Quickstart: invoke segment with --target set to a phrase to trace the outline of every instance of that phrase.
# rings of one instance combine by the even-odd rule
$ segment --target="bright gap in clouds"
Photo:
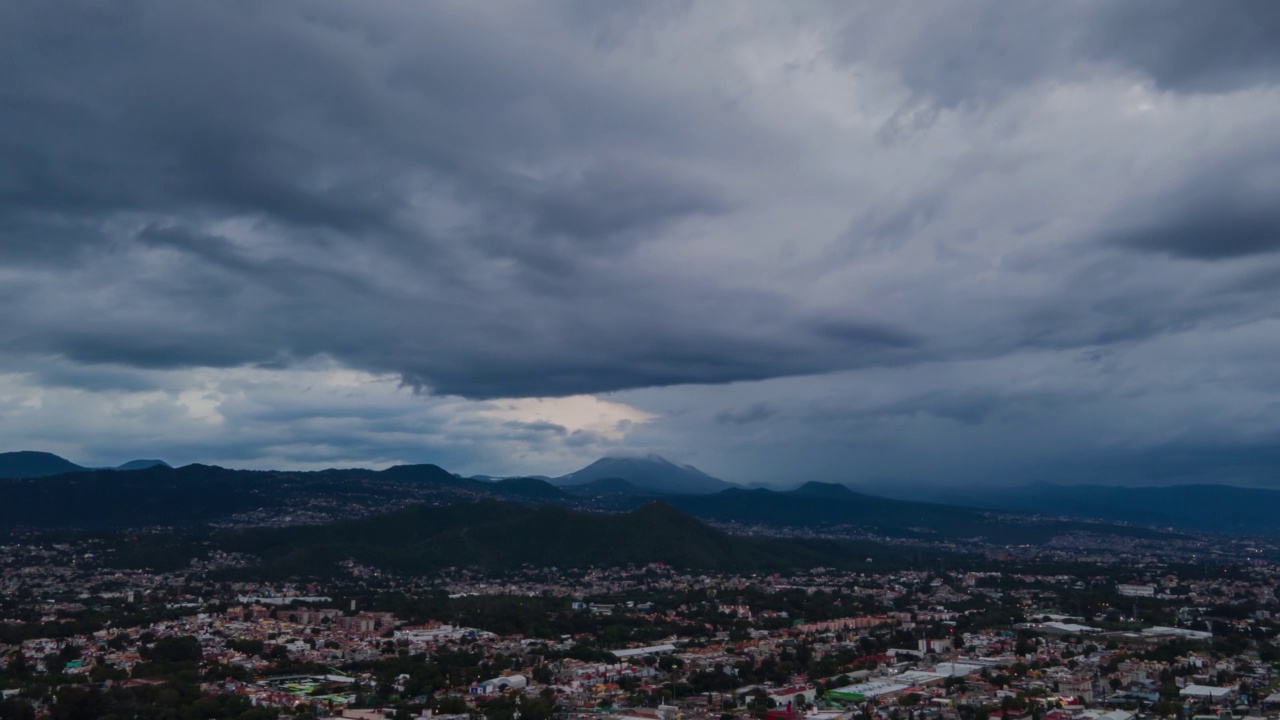
[[[140,371],[114,366],[83,367],[47,358],[36,366],[0,377],[0,434],[15,447],[51,451],[85,465],[114,465],[136,457],[160,457],[176,465],[198,462],[244,468],[384,467],[407,463],[436,463],[454,472],[504,474],[558,474],[578,468],[625,441],[629,431],[658,417],[620,402],[589,396],[480,400],[417,394],[394,375],[363,372],[322,360],[286,370],[258,368]]]
[[[612,402],[587,394],[560,398],[527,398],[498,400],[487,403],[492,409],[477,411],[482,416],[522,425],[551,425],[561,427],[567,434],[588,433],[614,441],[621,441],[635,425],[649,422],[657,418],[656,414],[648,413],[620,402]]]

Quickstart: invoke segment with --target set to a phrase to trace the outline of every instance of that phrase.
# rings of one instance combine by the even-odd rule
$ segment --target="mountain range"
[[[335,469],[313,472],[232,470],[203,464],[173,468],[158,460],[138,460],[110,469],[88,469],[47,452],[0,453],[0,489],[7,501],[0,505],[0,528],[97,528],[317,522],[363,517],[411,503],[450,504],[485,499],[627,513],[657,498],[691,516],[711,522],[798,528],[830,528],[904,538],[960,540],[977,538],[996,543],[1041,543],[1067,532],[1149,537],[1189,530],[1279,536],[1280,492],[1224,486],[1185,486],[1139,487],[1030,485],[1011,488],[934,489],[904,500],[856,491],[844,485],[812,482],[788,491],[736,486],[657,456],[603,458],[576,472],[557,478],[515,477],[498,480],[467,478],[430,464],[396,466],[385,470]]]

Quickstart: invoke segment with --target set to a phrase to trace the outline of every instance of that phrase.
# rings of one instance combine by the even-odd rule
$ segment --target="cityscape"
[[[980,720],[994,718],[1069,720],[1272,716],[1280,710],[1280,542],[1274,537],[1143,529],[1139,526],[1002,512],[984,515],[990,537],[928,539],[869,525],[810,522],[804,527],[760,521],[703,523],[670,507],[688,495],[658,495],[654,478],[668,461],[655,459],[651,474],[564,486],[523,477],[523,497],[502,494],[510,480],[463,478],[440,471],[434,490],[407,466],[392,473],[413,478],[413,503],[390,514],[352,504],[339,520],[297,508],[328,505],[320,485],[309,495],[291,489],[283,506],[207,524],[97,528],[14,526],[0,553],[0,667],[7,717],[143,717],[526,718],[852,720]],[[424,560],[411,551],[415,537],[460,508],[477,510],[462,517],[461,533],[510,534],[528,555],[476,540],[470,555],[445,534],[423,536],[447,552]],[[181,472],[165,465],[6,480],[10,487],[65,482],[127,487]],[[562,542],[532,540],[521,512],[568,535]],[[1009,544],[998,537],[1012,527],[1048,530],[1040,541]],[[608,561],[629,556],[616,542],[633,542],[648,561]],[[620,537],[576,521],[575,516],[625,528]],[[625,485],[639,509],[612,505]],[[600,555],[576,555],[573,545],[605,544]],[[808,487],[824,505],[836,502],[829,487]],[[801,547],[833,565],[805,567]],[[628,524],[636,517],[655,530],[659,543]],[[901,503],[927,521],[929,503]],[[288,565],[270,558],[283,536]],[[722,546],[722,553],[688,553],[699,545]],[[370,491],[393,498],[390,488],[374,485]],[[26,517],[46,516],[33,502]]]
[[[0,720],[1280,720],[1280,0],[271,0],[6,0],[0,17]]]

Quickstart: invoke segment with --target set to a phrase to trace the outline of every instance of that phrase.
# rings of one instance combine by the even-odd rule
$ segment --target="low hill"
[[[52,453],[33,451],[0,452],[0,478],[39,478],[86,470],[87,469]]]
[[[735,487],[731,484],[706,474],[691,465],[676,464],[656,454],[637,457],[623,456],[602,458],[579,470],[552,480],[555,484],[564,487],[583,485],[604,479],[622,479],[639,488],[659,494],[708,494]]]
[[[553,502],[565,499],[565,492],[545,480],[531,477],[516,477],[503,479],[492,483],[491,487],[495,493],[506,496],[548,502]]]
[[[153,467],[159,467],[172,468],[169,464],[162,460],[156,459],[137,459],[122,464],[114,468],[118,471],[128,471],[141,470]]]
[[[378,473],[382,477],[398,481],[422,484],[432,484],[458,486],[463,486],[479,482],[459,477],[434,464],[395,465]],[[331,472],[368,472],[357,470],[332,470]]]

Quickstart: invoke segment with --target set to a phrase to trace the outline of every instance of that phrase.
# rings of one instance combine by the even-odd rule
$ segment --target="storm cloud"
[[[962,475],[1019,474],[1056,466],[1071,447],[1130,471],[1172,441],[1170,433],[1129,434],[1123,451],[1103,441],[1140,396],[1181,425],[1199,458],[1280,441],[1280,422],[1224,412],[1225,429],[1201,426],[1205,386],[1280,400],[1266,374],[1227,346],[1201,365],[1150,355],[1151,347],[1247,340],[1248,353],[1279,351],[1267,329],[1280,311],[1279,278],[1280,14],[1275,3],[795,3],[511,4],[364,2],[179,4],[141,0],[121,4],[10,2],[0,13],[0,367],[10,379],[4,395],[31,429],[36,397],[89,409],[153,407],[156,416],[130,414],[133,442],[61,419],[44,444],[102,458],[112,443],[151,456],[143,428],[194,412],[190,435],[164,440],[174,458],[260,465],[453,459],[472,471],[563,472],[592,454],[629,445],[664,448],[745,479],[770,481],[780,468],[838,480],[842,468],[939,479],[956,468],[921,462],[921,448],[950,447]],[[332,414],[297,395],[317,375],[356,373],[370,398]],[[991,367],[1011,378],[1062,364],[1073,382],[1013,389],[989,380]],[[603,411],[562,404],[493,415],[491,402],[595,396]],[[249,412],[236,403],[243,372],[272,404]],[[1012,428],[1030,434],[1012,454],[991,438]],[[1098,418],[1090,432],[1061,425],[1084,407]],[[1150,373],[1119,375],[1134,357],[1150,357]],[[716,454],[750,435],[743,461]],[[15,442],[40,443],[38,435],[14,429]]]

